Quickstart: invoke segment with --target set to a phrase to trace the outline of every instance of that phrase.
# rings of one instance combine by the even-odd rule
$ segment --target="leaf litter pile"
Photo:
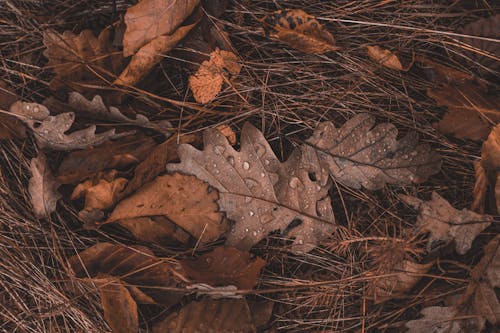
[[[0,332],[500,332],[500,216],[500,111],[499,107],[500,7],[494,1],[226,1],[174,0],[46,2],[0,0],[0,196]]]

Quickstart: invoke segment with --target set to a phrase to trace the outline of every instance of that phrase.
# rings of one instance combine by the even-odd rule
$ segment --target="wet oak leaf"
[[[442,241],[448,243],[454,241],[456,250],[459,254],[463,255],[470,249],[475,238],[487,227],[492,223],[494,217],[487,215],[481,215],[466,209],[459,210],[455,209],[452,205],[437,193],[433,191],[431,201],[424,201],[412,196],[400,195],[400,198],[407,204],[418,210],[419,214],[417,218],[417,228],[420,233],[430,233],[428,241],[428,250],[431,250],[436,241]]]
[[[217,247],[214,251],[205,254],[194,260],[185,259],[180,261],[180,263],[192,281],[209,284],[213,286],[234,285],[240,289],[252,289],[257,285],[261,270],[265,266],[265,261],[258,257],[252,259],[251,255],[248,251],[243,251],[230,247]]]
[[[305,53],[314,54],[320,54],[341,49],[335,45],[335,40],[332,34],[321,24],[317,20],[314,16],[308,14],[304,11],[300,9],[294,9],[292,10],[282,10],[269,14],[260,20],[263,25],[266,34],[283,42],[296,49]]]
[[[23,102],[18,101],[11,106],[10,111],[14,114],[18,115],[23,122],[30,128],[33,133],[38,144],[42,148],[49,148],[53,150],[60,150],[65,151],[69,150],[82,149],[97,146],[111,139],[115,139],[133,134],[133,131],[116,134],[114,129],[101,133],[96,133],[96,125],[91,125],[85,129],[79,130],[66,134],[73,124],[76,115],[72,112],[69,112],[51,116],[49,110],[44,106],[40,104]]]
[[[386,49],[384,49],[378,46],[367,46],[368,55],[371,59],[385,67],[396,70],[401,71],[407,71],[409,68],[404,67],[396,54]]]
[[[221,50],[218,48],[210,54],[210,59],[203,62],[196,73],[189,78],[189,86],[196,101],[200,103],[207,103],[213,100],[221,90],[224,82],[230,82],[230,80],[238,75],[241,69],[241,65],[238,62],[238,57],[233,53],[229,51]]]
[[[179,310],[171,314],[157,324],[153,326],[153,333],[163,333],[167,332],[172,333],[203,332],[234,333],[255,333],[256,329],[252,321],[251,314],[245,299],[220,299],[218,300],[206,299],[199,301],[194,301],[186,305]]]
[[[125,246],[108,243],[98,243],[93,246],[77,254],[69,259],[69,264],[77,278],[89,280],[96,279],[103,275],[119,278],[124,284],[137,302],[149,304],[157,304],[168,306],[176,304],[182,297],[183,293],[167,289],[170,288],[181,288],[187,281],[180,267],[154,256],[151,250],[141,246]]]
[[[286,236],[295,238],[291,250],[298,253],[310,251],[322,240],[331,235],[335,229],[333,212],[328,194],[328,187],[323,184],[324,178],[314,182],[308,175],[310,166],[302,160],[300,152],[296,151],[286,163],[280,163],[261,132],[247,122],[241,132],[241,148],[238,152],[230,145],[222,133],[214,129],[204,130],[204,150],[200,151],[190,145],[181,145],[178,151],[182,163],[167,165],[167,170],[191,174],[208,183],[219,191],[219,206],[235,224],[227,237],[227,245],[246,251],[273,231],[279,230],[287,232]],[[302,223],[291,223],[299,219]]]
[[[137,309],[137,305],[130,293],[123,283],[115,278],[111,278],[99,277],[98,283],[105,320],[110,327],[113,333],[134,333],[139,331],[139,321]]]
[[[38,156],[32,159],[30,163],[30,167],[31,177],[28,184],[28,191],[30,195],[34,214],[38,218],[48,218],[52,212],[54,212],[56,208],[57,202],[62,196],[58,191],[59,186],[61,185],[53,176],[49,167],[46,156],[40,152]]]
[[[198,239],[204,242],[214,241],[226,232],[227,226],[222,214],[218,210],[217,202],[218,196],[217,192],[209,189],[208,184],[192,176],[177,174],[158,176],[152,181],[146,184],[132,195],[121,201],[115,208],[109,217],[108,222],[131,218],[163,215]]]
[[[425,144],[418,144],[418,136],[414,133],[410,133],[397,141],[398,131],[394,125],[387,123],[380,124],[374,127],[375,119],[367,114],[356,115],[341,127],[337,128],[330,122],[323,123],[318,126],[311,137],[306,141],[308,145],[303,148],[310,159],[317,159],[324,169],[337,181],[354,188],[364,187],[370,190],[382,189],[387,183],[401,185],[425,182],[429,176],[439,172],[441,161],[440,156],[431,150],[430,146]]]

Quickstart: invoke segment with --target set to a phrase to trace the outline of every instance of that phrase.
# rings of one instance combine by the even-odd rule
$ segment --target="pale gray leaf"
[[[60,185],[50,171],[45,155],[40,152],[38,156],[32,159],[30,165],[30,171],[32,175],[28,184],[28,192],[29,192],[34,213],[37,218],[45,218],[49,217],[51,213],[55,211],[57,202],[61,198],[61,194],[57,190]]]

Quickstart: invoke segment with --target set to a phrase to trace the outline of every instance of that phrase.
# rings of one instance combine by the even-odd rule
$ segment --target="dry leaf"
[[[258,257],[252,260],[250,252],[242,251],[229,247],[217,247],[214,251],[203,255],[194,260],[182,260],[180,263],[192,281],[209,284],[213,286],[235,285],[239,289],[252,289],[257,285],[261,270],[265,264],[264,260]]]
[[[180,164],[169,164],[166,169],[192,174],[213,186],[219,191],[219,206],[235,224],[228,236],[227,244],[244,250],[250,248],[275,230],[290,230],[286,236],[295,237],[292,250],[296,252],[308,251],[334,231],[334,218],[327,187],[321,185],[319,181],[312,181],[308,175],[308,166],[302,161],[300,152],[296,151],[285,164],[280,163],[262,134],[248,122],[243,128],[241,135],[241,149],[238,153],[220,132],[214,129],[209,129],[204,132],[204,150],[200,151],[189,145],[183,145],[179,147]],[[299,220],[303,223],[293,222]]]
[[[430,80],[437,84],[445,84],[450,83],[458,85],[462,84],[467,82],[476,80],[482,86],[482,82],[477,80],[473,75],[466,73],[431,60],[419,55],[415,55],[415,59],[421,66],[426,73]]]
[[[238,57],[233,53],[229,51],[219,50],[218,48],[210,54],[210,59],[203,62],[197,72],[189,78],[189,86],[196,101],[200,103],[207,103],[213,100],[221,90],[224,82],[230,82],[230,80],[238,75],[241,69],[241,65],[238,62]]]
[[[132,233],[135,238],[145,242],[151,242],[163,245],[175,242],[185,244],[189,241],[190,235],[185,231],[169,220],[164,216],[152,216],[148,217],[142,217],[127,219],[121,219],[117,223]]]
[[[261,21],[264,26],[265,34],[278,39],[292,47],[303,52],[313,54],[320,54],[341,49],[335,45],[335,40],[332,34],[312,16],[300,9],[293,10],[280,10],[264,17]]]
[[[22,122],[18,119],[3,112],[8,110],[12,104],[18,100],[18,98],[14,91],[12,90],[6,82],[0,79],[0,140],[6,139],[19,138],[24,138],[26,134],[25,128]]]
[[[126,168],[150,157],[155,148],[155,143],[152,138],[141,135],[134,135],[113,141],[109,141],[95,148],[70,152],[63,160],[60,165],[57,174],[57,180],[64,184],[68,184],[78,182],[96,175],[98,172],[109,169],[121,169]]]
[[[55,211],[57,202],[61,198],[61,194],[56,190],[59,188],[60,184],[53,176],[47,163],[47,160],[44,154],[40,152],[38,156],[32,159],[30,165],[30,169],[32,176],[29,181],[28,188],[34,213],[37,218],[48,218],[51,213]]]
[[[127,27],[123,39],[123,53],[125,57],[131,56],[142,47],[155,39],[164,35],[171,35],[180,25],[194,11],[195,7],[199,4],[199,0],[189,0],[185,1],[171,0],[144,0],[127,9],[125,16],[125,23]]]
[[[481,161],[474,161],[474,168],[475,172],[476,180],[473,190],[473,196],[474,200],[471,206],[471,210],[476,211],[483,214],[485,210],[485,201],[487,194],[488,183],[488,179],[484,168]]]
[[[390,51],[382,48],[378,46],[367,46],[368,55],[371,59],[380,64],[388,68],[401,71],[407,71],[410,67],[405,68],[401,63],[397,55]]]
[[[256,332],[247,303],[244,299],[225,299],[215,300],[208,299],[200,301],[194,301],[183,307],[178,311],[171,314],[153,327],[153,333],[183,333],[194,332],[241,333],[252,333]]]
[[[90,248],[89,248],[70,258],[69,263],[77,278],[90,279],[98,279],[100,275],[106,275],[119,278],[129,290],[136,301],[142,304],[142,302],[170,306],[175,304],[182,298],[183,293],[167,289],[181,287],[183,283],[187,281],[183,276],[180,269],[155,256],[149,249],[139,246],[125,246],[108,243],[98,243]]]
[[[145,185],[131,196],[121,201],[110,215],[108,222],[131,218],[164,215],[170,220],[204,243],[218,239],[226,231],[227,227],[222,214],[218,212],[217,202],[218,196],[217,192],[209,189],[207,184],[193,177],[179,174],[159,176],[154,180]]]
[[[429,176],[439,172],[442,159],[427,145],[418,145],[418,136],[414,133],[410,133],[401,139],[396,141],[398,131],[394,125],[388,123],[380,124],[373,128],[376,119],[366,114],[360,114],[351,119],[338,129],[330,122],[323,123],[318,126],[311,137],[306,142],[312,146],[305,146],[303,154],[307,155],[309,160],[319,163],[336,180],[348,186],[356,188],[364,187],[371,190],[380,189],[387,183],[400,185],[425,182]]]
[[[99,277],[99,287],[105,320],[110,327],[113,333],[135,333],[139,331],[139,321],[136,303],[123,283],[115,278],[105,278]]]
[[[404,325],[409,329],[407,333],[427,333],[431,332],[436,333],[465,333],[464,328],[459,321],[455,320],[454,319],[458,311],[453,307],[444,307],[434,306],[425,308],[420,312],[425,318],[409,321]]]
[[[73,123],[75,118],[75,114],[71,112],[59,114],[55,116],[50,116],[49,110],[44,106],[40,104],[22,102],[18,101],[11,106],[10,111],[14,114],[20,116],[22,120],[33,132],[38,145],[42,148],[49,148],[55,150],[68,150],[83,149],[99,145],[111,139],[115,139],[129,135],[135,132],[127,132],[116,134],[114,129],[101,133],[96,133],[96,126],[92,125],[85,129],[75,131],[69,134],[64,133],[69,130]]]
[[[254,326],[257,328],[258,332],[264,331],[263,329],[269,322],[272,316],[274,306],[274,302],[266,299],[251,300],[247,299],[247,303],[250,309]]]
[[[448,243],[455,240],[455,248],[458,253],[463,255],[470,249],[475,238],[483,230],[490,225],[493,220],[492,216],[478,214],[466,209],[460,210],[455,209],[451,204],[434,191],[430,201],[423,201],[415,197],[404,195],[399,196],[404,202],[418,210],[419,214],[417,218],[417,227],[420,233],[430,232],[428,243],[428,250],[431,250],[436,241],[442,241]]]

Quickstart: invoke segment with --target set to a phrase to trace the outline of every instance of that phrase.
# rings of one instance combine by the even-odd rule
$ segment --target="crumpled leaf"
[[[137,309],[137,305],[130,293],[123,283],[115,278],[107,278],[99,277],[98,283],[105,320],[110,327],[113,333],[131,333],[139,331],[139,321]]]
[[[417,227],[420,233],[424,233],[429,232],[430,234],[428,241],[428,249],[431,250],[435,241],[442,241],[448,243],[455,240],[455,248],[458,253],[463,255],[470,249],[475,238],[483,230],[491,224],[493,217],[488,215],[481,215],[466,209],[459,210],[455,209],[452,205],[437,193],[433,191],[431,201],[424,201],[412,196],[400,195],[400,197],[405,203],[420,211],[417,220]]]
[[[305,154],[313,161],[317,161],[336,180],[348,186],[356,188],[364,187],[371,190],[381,189],[386,183],[400,185],[425,182],[429,176],[439,172],[441,161],[440,156],[431,150],[430,146],[425,144],[418,145],[418,136],[414,133],[410,133],[401,139],[396,141],[398,131],[394,125],[388,123],[380,124],[374,127],[375,119],[367,114],[360,114],[346,122],[342,127],[337,129],[331,122],[326,122],[319,125],[307,142],[311,146],[304,146]]]
[[[190,235],[188,233],[164,216],[149,216],[147,217],[140,217],[128,219],[120,219],[117,223],[129,231],[135,238],[145,242],[150,242],[162,245],[168,244],[174,242],[185,244],[189,241]]]
[[[33,132],[38,145],[42,148],[49,148],[55,150],[65,150],[83,149],[99,145],[111,139],[115,139],[135,133],[132,131],[116,134],[114,129],[101,133],[96,133],[96,126],[92,125],[84,129],[75,131],[69,134],[64,133],[69,130],[73,123],[76,115],[72,112],[59,114],[55,116],[50,116],[49,110],[44,106],[40,104],[23,102],[18,101],[11,106],[10,111],[14,114],[20,116],[22,120]]]
[[[378,46],[367,46],[368,55],[371,59],[380,64],[388,68],[400,71],[407,71],[410,67],[404,67],[396,54],[386,49],[384,49]]]
[[[167,134],[172,131],[172,126],[170,122],[165,120],[155,121],[150,121],[145,115],[137,114],[135,119],[130,118],[123,114],[118,108],[111,106],[109,108],[105,105],[101,96],[95,95],[92,100],[88,100],[84,96],[77,92],[69,92],[68,105],[77,111],[86,113],[94,118],[101,119],[113,122],[128,124],[140,127],[153,129],[161,133]]]
[[[218,300],[204,299],[206,300],[192,302],[183,307],[178,311],[171,314],[153,327],[153,333],[162,333],[166,332],[173,333],[202,332],[235,333],[233,332],[244,333],[254,333],[256,330],[252,322],[251,314],[245,299],[222,299]]]
[[[127,9],[125,16],[125,23],[127,27],[123,39],[123,55],[127,57],[132,55],[143,46],[157,38],[163,35],[171,35],[180,25],[193,11],[199,3],[199,0],[189,0],[185,1],[171,0],[144,0]]]
[[[146,184],[131,196],[123,200],[118,204],[109,217],[108,222],[131,218],[164,215],[170,220],[203,242],[213,241],[220,237],[226,230],[227,226],[222,213],[218,212],[217,202],[218,196],[216,191],[209,190],[208,185],[194,177],[178,174],[159,176],[151,182]]]
[[[207,103],[213,100],[221,90],[224,82],[230,82],[230,80],[238,75],[241,69],[241,65],[238,62],[238,58],[233,52],[217,49],[210,54],[210,59],[202,63],[196,73],[189,78],[189,86],[196,101],[200,103]]]
[[[304,11],[300,9],[294,9],[292,10],[280,10],[268,15],[261,19],[266,35],[276,38],[294,48],[305,53],[316,54],[320,54],[341,49],[335,45],[335,40],[333,36],[323,25],[318,22],[314,16],[308,14]]]
[[[189,145],[181,145],[178,150],[181,164],[167,164],[167,170],[192,174],[216,188],[219,192],[219,208],[226,213],[228,218],[236,222],[227,237],[227,245],[244,250],[248,249],[275,230],[290,230],[286,236],[295,237],[291,250],[297,252],[307,252],[322,240],[331,235],[335,228],[333,212],[328,194],[328,187],[318,181],[312,181],[308,175],[308,165],[302,160],[300,152],[296,151],[286,163],[280,163],[262,134],[250,124],[246,122],[241,133],[241,149],[238,153],[220,132],[214,129],[209,129],[204,132],[204,150],[200,151]],[[303,223],[291,223],[295,220],[301,220]]]
[[[26,135],[25,127],[21,121],[15,117],[2,112],[8,110],[12,104],[18,100],[18,98],[14,91],[9,86],[6,82],[0,79],[0,140],[6,139],[19,138],[24,138]]]
[[[261,270],[265,264],[264,260],[258,257],[252,259],[250,253],[229,247],[217,247],[214,251],[205,254],[194,260],[183,260],[179,262],[192,281],[209,284],[213,286],[230,285],[234,285],[240,289],[253,289],[257,284]]]
[[[68,85],[73,90],[82,92],[88,89],[82,86],[82,83],[102,85],[106,82],[104,79],[113,80],[115,75],[121,72],[124,64],[124,60],[119,51],[113,47],[112,38],[112,26],[101,32],[97,38],[93,34],[92,30],[84,30],[78,36],[70,31],[66,31],[61,34],[52,30],[46,30],[43,34],[43,42],[46,48],[44,52],[45,57],[49,59],[46,67],[53,69],[56,75],[50,82],[50,89],[56,90]]]
[[[29,181],[28,188],[34,213],[37,218],[48,218],[51,213],[55,211],[57,202],[61,198],[61,194],[58,191],[60,184],[53,176],[47,162],[46,156],[41,151],[39,155],[31,160],[30,169],[32,176]]]
[[[151,250],[141,246],[125,246],[108,243],[98,243],[91,247],[70,258],[69,263],[77,278],[88,279],[98,279],[101,275],[106,275],[119,278],[124,284],[138,303],[157,304],[168,306],[175,304],[182,298],[183,293],[167,289],[168,287],[175,288],[181,287],[187,281],[180,268],[159,258],[155,257]]]
[[[409,329],[407,333],[427,333],[431,332],[436,333],[465,333],[464,328],[459,321],[455,320],[454,319],[458,311],[453,307],[447,307],[433,306],[422,309],[421,313],[424,317],[421,319],[409,321],[404,325]]]

